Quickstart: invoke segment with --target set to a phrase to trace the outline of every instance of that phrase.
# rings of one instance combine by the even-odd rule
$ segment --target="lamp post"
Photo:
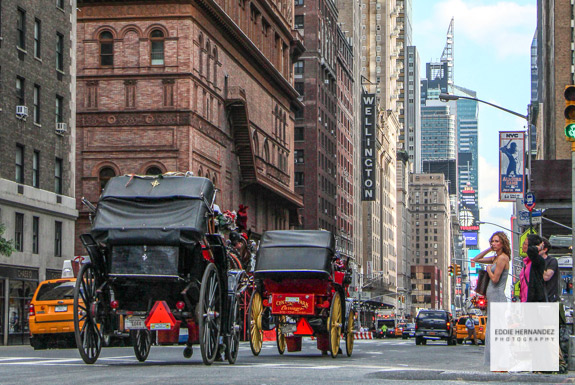
[[[498,227],[515,234],[520,235],[523,233],[517,232],[515,231],[505,227],[492,222],[482,221],[481,221],[476,222],[480,225],[483,224],[487,224]]]

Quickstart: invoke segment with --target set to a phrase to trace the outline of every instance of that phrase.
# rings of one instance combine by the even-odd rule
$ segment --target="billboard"
[[[460,231],[479,231],[479,224],[477,223],[479,219],[479,209],[478,205],[477,194],[474,190],[470,188],[460,191],[459,212]]]
[[[466,246],[477,246],[478,244],[478,233],[476,232],[463,232],[462,234],[465,240]]]
[[[518,198],[522,198],[524,194],[525,179],[524,176],[525,164],[524,160],[525,150],[525,132],[499,132],[499,202],[513,202]]]
[[[361,201],[374,201],[375,197],[376,175],[375,171],[376,161],[376,148],[375,144],[376,136],[376,118],[377,112],[375,106],[375,94],[364,93],[362,96],[362,129],[361,138],[362,142],[361,155],[362,183],[361,196]]]

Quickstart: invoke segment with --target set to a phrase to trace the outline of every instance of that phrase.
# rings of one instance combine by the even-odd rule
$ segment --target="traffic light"
[[[456,276],[460,276],[461,274],[461,266],[457,264],[455,266],[455,274]]]
[[[565,104],[566,106],[564,111],[565,121],[565,127],[564,132],[567,140],[572,142],[575,141],[575,85],[566,85],[564,92]]]
[[[454,270],[453,266],[451,264],[448,268],[449,275],[452,276],[453,276]]]
[[[477,307],[480,309],[485,309],[486,307],[486,299],[482,297],[477,300]]]

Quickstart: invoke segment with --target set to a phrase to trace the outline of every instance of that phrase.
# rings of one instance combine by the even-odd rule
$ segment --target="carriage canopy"
[[[176,245],[199,241],[207,231],[207,217],[214,194],[214,186],[208,178],[178,175],[148,176],[132,176],[126,175],[110,179],[99,201],[92,230],[92,234],[96,240],[109,245],[139,245],[144,241],[148,245]]]
[[[254,274],[256,278],[279,278],[286,276],[313,278],[328,278],[332,272],[332,260],[335,249],[335,239],[331,232],[319,230],[279,230],[277,231],[268,231],[264,233],[256,258],[256,263]]]

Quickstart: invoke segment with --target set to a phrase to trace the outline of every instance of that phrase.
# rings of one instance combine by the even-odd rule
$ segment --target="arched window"
[[[100,52],[100,66],[113,66],[114,62],[114,47],[113,36],[110,31],[104,31],[99,34]]]
[[[217,70],[218,56],[218,52],[217,47],[214,47],[213,52],[214,65],[213,72],[213,81],[214,85],[217,85]]]
[[[198,177],[202,177],[203,175],[203,171],[201,167],[200,168],[198,172]]]
[[[160,30],[153,30],[150,35],[151,47],[151,65],[164,65],[164,33]]]
[[[287,119],[287,115],[285,111],[283,113],[283,123],[281,129],[282,130],[281,137],[284,143],[285,141],[286,143],[286,133]]]
[[[205,107],[206,105],[205,112],[205,117],[207,121],[210,121],[210,106],[211,108],[210,101],[210,96],[208,95],[206,96],[206,100]]]
[[[256,131],[254,131],[253,136],[253,148],[254,154],[255,156],[259,156],[259,141],[258,136]]]
[[[209,81],[210,77],[210,67],[211,49],[211,44],[209,40],[208,40],[206,44],[206,51],[207,55],[206,62],[206,77]]]
[[[145,174],[148,175],[159,175],[163,174],[162,170],[158,167],[156,166],[152,166],[147,169]]]
[[[212,176],[212,180],[214,187],[218,188],[217,187],[217,176],[215,173],[213,177]]]
[[[270,163],[270,153],[268,141],[267,140],[264,144],[264,158],[265,162]]]
[[[204,40],[203,35],[201,32],[198,39],[199,51],[199,71],[201,75],[203,71],[203,58]]]
[[[99,175],[100,187],[102,191],[104,189],[108,182],[112,177],[116,176],[116,173],[113,168],[109,167],[104,167],[100,170]]]

